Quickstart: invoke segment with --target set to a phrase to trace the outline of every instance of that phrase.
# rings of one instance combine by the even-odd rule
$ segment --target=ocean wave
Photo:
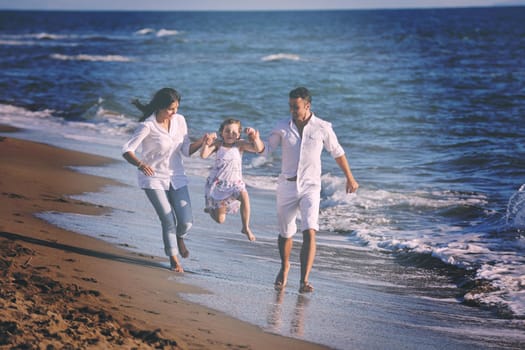
[[[4,39],[8,40],[24,42],[39,41],[55,41],[71,39],[76,39],[79,37],[76,35],[54,34],[45,32],[40,32],[38,33],[11,34],[1,34],[0,39]]]
[[[53,35],[45,33],[39,33],[37,34],[32,34],[14,35],[4,34],[0,35],[0,45],[7,46],[33,46],[37,45],[42,46],[75,46],[79,44],[70,42],[64,42],[59,40],[67,38],[63,35]]]
[[[175,30],[163,29],[159,29],[161,30],[157,31],[156,36],[159,37],[171,36],[178,35],[179,33],[179,31]]]
[[[47,40],[61,40],[65,39],[69,37],[68,35],[60,34],[55,34],[44,32],[41,32],[37,33],[27,33],[25,34],[7,35],[15,39],[28,39]]]
[[[474,283],[471,290],[466,290],[463,299],[470,304],[485,305],[502,309],[518,317],[525,317],[525,263],[522,253],[524,243],[516,242],[510,243],[498,238],[489,239],[484,232],[465,234],[461,228],[442,227],[442,238],[431,229],[418,231],[419,235],[426,238],[405,239],[401,238],[379,238],[377,232],[373,235],[365,227],[356,229],[357,236],[368,244],[369,248],[392,252],[406,256],[416,254],[435,258],[452,267],[475,272],[473,279],[480,283]],[[480,289],[475,287],[479,285],[490,286]]]
[[[37,33],[11,34],[0,34],[0,39],[8,43],[22,45],[34,45],[39,44],[41,45],[47,43],[50,45],[78,45],[77,41],[109,41],[126,39],[126,37],[112,35],[96,34],[98,35],[88,34],[56,34],[44,32]]]
[[[36,39],[43,40],[61,40],[67,37],[66,35],[62,35],[47,33],[43,32],[45,33],[40,33],[34,34],[34,36]]]
[[[504,216],[493,218],[499,215],[493,211],[484,209],[490,205],[489,199],[483,194],[431,189],[405,193],[392,192],[381,189],[360,189],[358,195],[347,195],[344,190],[344,179],[326,173],[323,177],[320,223],[321,231],[328,232],[337,232],[373,250],[395,253],[404,256],[416,255],[432,257],[451,267],[473,272],[474,280],[491,286],[483,292],[466,290],[464,300],[470,303],[492,306],[509,311],[517,317],[525,316],[525,262],[523,255],[525,249],[525,237],[516,233],[516,225],[523,224],[522,212],[523,208],[522,187],[509,201],[509,213],[507,218],[512,224],[507,227]],[[500,230],[505,232],[494,233]]]
[[[102,107],[104,100],[100,98],[99,102],[87,110],[82,116],[83,120],[69,121],[56,115],[55,111],[48,109],[37,111],[31,111],[21,107],[0,104],[0,124],[4,124],[9,125],[23,129],[40,131],[44,130],[48,133],[53,133],[66,139],[83,140],[90,140],[97,143],[110,145],[111,144],[119,145],[123,144],[128,136],[129,131],[136,127],[137,121],[121,113],[109,110]]]
[[[171,29],[163,29],[157,30],[150,28],[145,28],[138,30],[133,34],[144,36],[152,34],[158,37],[173,36],[178,35],[181,33],[179,31]]]
[[[512,195],[509,201],[507,208],[507,212],[506,221],[508,226],[512,228],[520,229],[525,229],[525,183],[519,190]]]
[[[138,30],[133,34],[138,35],[147,35],[152,33],[156,31],[155,30],[151,28],[144,28],[139,30]]]
[[[487,197],[480,193],[474,193],[445,190],[419,190],[412,192],[400,192],[377,189],[378,190],[367,192],[366,196],[359,195],[359,206],[368,210],[373,210],[390,211],[397,209],[407,209],[414,211],[432,210],[463,206],[470,207],[479,207],[487,204]],[[327,173],[322,175],[322,194],[323,202],[321,208],[327,208],[339,205],[349,204],[353,197],[349,196],[345,191],[345,178]]]
[[[63,47],[74,47],[80,45],[77,43],[73,43],[61,42],[53,41],[52,43],[48,42],[35,41],[31,40],[1,40],[0,38],[0,46],[49,46],[58,47],[56,46]]]
[[[38,111],[30,111],[24,108],[16,106],[10,105],[0,104],[0,121],[1,121],[7,124],[19,127],[24,127],[25,121],[21,125],[15,122],[23,119],[25,120],[46,119],[52,116],[54,111],[49,109]]]
[[[265,190],[275,191],[277,187],[277,177],[266,176],[250,175],[243,175],[244,180],[247,186]]]
[[[302,59],[299,55],[286,53],[276,53],[278,54],[273,54],[262,57],[261,60],[265,62],[274,61],[281,61],[285,60],[294,61],[298,61]]]
[[[476,271],[476,279],[490,282],[490,288],[475,288],[464,295],[466,301],[494,307],[508,307],[514,315],[525,317],[525,271],[523,258],[521,261],[501,261],[483,265]]]
[[[129,62],[133,61],[132,59],[124,56],[118,55],[91,55],[85,54],[71,55],[55,54],[51,54],[51,58],[58,60],[69,61],[90,61],[97,62],[95,61],[104,62]]]
[[[37,44],[36,42],[32,41],[11,40],[0,40],[0,45],[7,46],[22,46],[26,45],[29,46]]]

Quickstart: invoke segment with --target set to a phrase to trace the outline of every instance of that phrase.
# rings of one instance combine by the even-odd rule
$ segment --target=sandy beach
[[[29,348],[51,349],[55,348],[184,349],[320,349],[325,347],[295,339],[274,335],[218,312],[182,299],[177,293],[206,293],[195,287],[172,280],[174,273],[165,268],[167,262],[159,258],[131,252],[97,239],[60,229],[34,216],[35,213],[52,211],[77,213],[91,215],[103,215],[112,209],[71,199],[71,195],[97,191],[107,185],[118,185],[112,180],[83,174],[70,170],[67,166],[103,166],[112,160],[100,157],[7,137],[0,137],[0,262],[2,277],[0,281],[0,348]],[[10,132],[13,128],[2,126],[0,132]]]

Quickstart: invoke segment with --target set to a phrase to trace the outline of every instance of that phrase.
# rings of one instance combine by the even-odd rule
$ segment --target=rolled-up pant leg
[[[170,203],[169,196],[169,191],[153,189],[143,189],[154,208],[161,222],[162,232],[165,254],[168,256],[173,256],[178,255],[177,233],[177,229],[175,213]]]

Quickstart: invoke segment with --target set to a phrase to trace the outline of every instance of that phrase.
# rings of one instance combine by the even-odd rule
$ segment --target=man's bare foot
[[[175,272],[183,273],[184,271],[182,267],[176,258],[177,257],[170,256],[170,270],[174,271]]]
[[[301,282],[299,290],[300,293],[309,293],[313,292],[314,288],[313,287],[310,283],[306,281],[307,282]]]
[[[250,228],[244,228],[240,231],[243,233],[247,236],[250,241],[255,241],[256,239],[256,238],[252,232]]]
[[[177,239],[178,249],[180,254],[183,258],[187,258],[189,256],[189,252],[186,247],[185,244],[184,239],[181,237],[177,237]]]
[[[282,267],[277,276],[274,284],[274,288],[279,291],[284,289],[286,285],[287,281],[288,274],[290,267],[290,266],[289,262],[284,270]]]

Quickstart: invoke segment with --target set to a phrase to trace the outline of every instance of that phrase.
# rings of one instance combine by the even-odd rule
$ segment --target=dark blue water
[[[115,153],[134,127],[139,114],[129,102],[135,96],[146,102],[159,87],[173,86],[183,94],[180,112],[186,116],[193,138],[216,129],[224,117],[235,117],[267,134],[275,121],[288,115],[288,91],[302,84],[313,92],[313,111],[332,122],[361,187],[357,196],[345,196],[341,174],[334,161],[325,156],[320,236],[336,236],[344,244],[390,255],[402,265],[442,271],[458,288],[461,302],[495,309],[505,317],[522,319],[525,315],[525,190],[525,123],[525,7],[423,10],[231,12],[0,12],[0,121],[43,131],[54,130],[67,139],[114,145]],[[269,160],[247,155],[244,169],[250,186],[272,190],[280,165],[279,154]],[[192,174],[205,177],[207,169],[198,162],[187,164]]]

